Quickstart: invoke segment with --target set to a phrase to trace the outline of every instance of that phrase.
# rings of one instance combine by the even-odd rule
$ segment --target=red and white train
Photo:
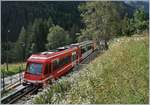
[[[49,51],[43,52],[39,54],[32,54],[27,60],[27,64],[26,69],[24,73],[24,76],[23,85],[31,84],[36,85],[42,85],[47,83],[53,79],[57,79],[59,77],[63,75],[70,70],[75,66],[78,64],[85,58],[95,50],[95,43],[94,43],[91,41],[84,41],[84,42],[72,44],[68,46],[58,48],[57,51]]]

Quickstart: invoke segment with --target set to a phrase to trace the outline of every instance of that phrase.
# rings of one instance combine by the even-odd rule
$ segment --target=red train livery
[[[57,51],[50,51],[42,52],[39,54],[32,54],[27,60],[27,64],[26,69],[24,73],[24,76],[23,85],[31,84],[36,85],[41,85],[45,84],[53,79],[57,79],[59,77],[63,75],[70,70],[76,65],[78,64],[85,58],[95,50],[94,43],[91,41],[84,41],[84,42],[72,44],[68,46],[61,47],[57,49],[55,50]]]

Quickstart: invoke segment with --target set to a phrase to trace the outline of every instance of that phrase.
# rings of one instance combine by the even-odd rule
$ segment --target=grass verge
[[[6,65],[6,64],[1,65],[1,72],[4,73],[4,77],[10,76],[18,73],[24,70],[26,66],[26,63],[16,63],[14,64],[8,64],[8,70],[7,72]]]
[[[62,103],[73,104],[77,103],[79,104],[83,103],[106,104],[116,104],[114,103],[121,104],[148,104],[149,96],[149,73],[148,44],[148,37],[138,37],[134,36],[136,37],[125,37],[117,39],[111,42],[109,50],[108,50],[103,54],[98,57],[88,65],[82,70],[73,73],[59,80],[54,84],[50,86],[42,92],[38,93],[33,99],[33,103],[38,104],[47,104],[49,103],[54,104],[59,103],[64,104]]]

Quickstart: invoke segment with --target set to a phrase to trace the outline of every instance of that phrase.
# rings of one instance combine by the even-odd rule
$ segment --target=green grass
[[[111,42],[109,50],[108,50],[98,57],[83,69],[77,72],[69,74],[69,76],[68,77],[64,77],[51,86],[50,86],[42,92],[37,95],[33,100],[33,103],[39,104],[43,104],[52,103],[52,104],[61,103],[75,104],[76,103],[80,104],[83,103],[106,104],[148,104],[149,98],[149,73],[148,44],[148,37],[144,36],[145,37],[125,37],[116,39]]]
[[[26,63],[15,63],[13,64],[8,64],[8,70],[7,72],[6,65],[6,64],[1,65],[1,72],[3,72],[5,76],[10,76],[20,72],[24,70],[26,65]]]

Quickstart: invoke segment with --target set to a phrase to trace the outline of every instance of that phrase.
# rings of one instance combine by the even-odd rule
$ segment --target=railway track
[[[37,91],[38,89],[38,87],[30,86],[31,85],[25,86],[20,85],[18,88],[17,86],[18,90],[5,97],[2,98],[1,101],[2,104],[13,104],[14,103],[19,99],[28,94],[31,94]]]
[[[19,82],[17,82],[12,85],[8,85],[10,86],[5,87],[5,90],[3,89],[0,90],[2,98],[3,96],[4,95],[5,95],[7,91],[11,91],[12,90],[22,84]]]

